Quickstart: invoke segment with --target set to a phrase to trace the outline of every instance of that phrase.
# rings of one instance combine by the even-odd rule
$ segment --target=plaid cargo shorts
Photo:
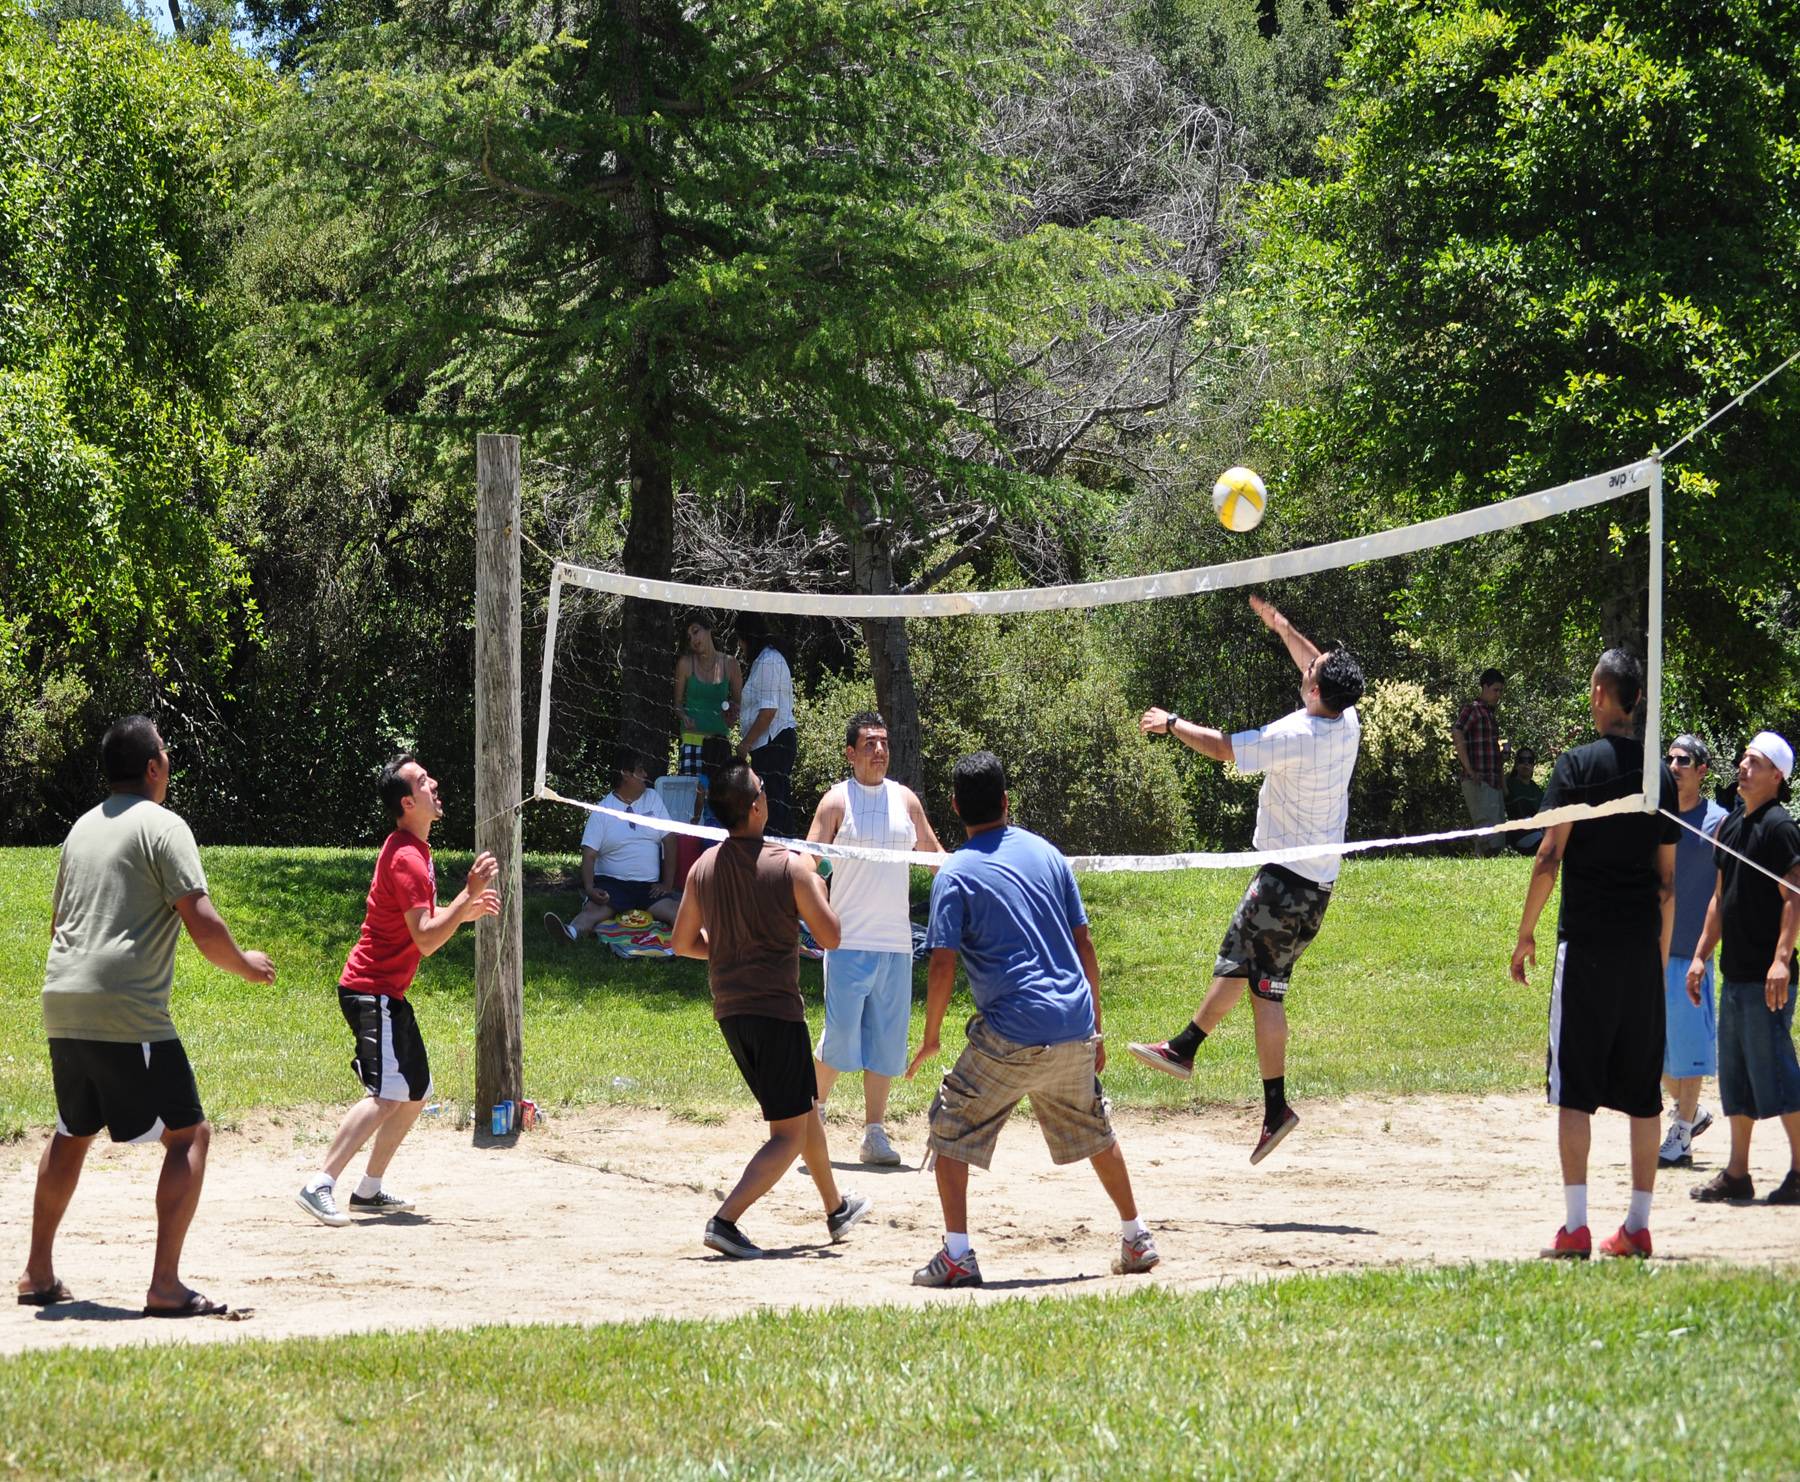
[[[1278,1003],[1286,997],[1291,970],[1320,929],[1332,891],[1277,866],[1266,865],[1257,872],[1242,898],[1221,945],[1214,968],[1215,978],[1248,977],[1253,995]]]
[[[1110,1121],[1110,1106],[1096,1074],[1097,1040],[1074,1040],[1051,1045],[1021,1045],[996,1033],[979,1013],[967,1021],[967,1046],[942,1082],[932,1107],[928,1144],[937,1154],[987,1170],[1001,1129],[1020,1100],[1028,1097],[1054,1163],[1061,1165],[1092,1158],[1110,1148],[1116,1140]]]

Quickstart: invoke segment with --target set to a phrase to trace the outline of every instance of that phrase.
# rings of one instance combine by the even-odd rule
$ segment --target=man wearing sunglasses
[[[1716,1074],[1716,1027],[1712,956],[1705,959],[1702,999],[1696,1004],[1687,992],[1687,970],[1700,940],[1715,880],[1713,839],[1727,811],[1702,793],[1709,770],[1710,752],[1698,736],[1683,733],[1670,744],[1665,758],[1676,783],[1679,817],[1685,826],[1677,843],[1675,920],[1669,962],[1665,970],[1666,1027],[1663,1084],[1672,1101],[1669,1129],[1659,1151],[1659,1167],[1692,1166],[1692,1140],[1713,1125],[1713,1115],[1698,1108],[1702,1077]]]
[[[677,903],[673,893],[677,835],[635,822],[638,817],[668,820],[668,811],[651,784],[645,759],[633,751],[621,751],[615,761],[613,791],[600,801],[602,808],[614,811],[590,813],[581,841],[582,902],[576,915],[566,924],[554,913],[545,913],[545,924],[552,934],[576,942],[610,919],[629,911],[642,910],[665,925],[674,923]]]

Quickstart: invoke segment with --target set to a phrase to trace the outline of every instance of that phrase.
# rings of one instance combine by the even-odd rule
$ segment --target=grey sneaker
[[[726,1256],[738,1259],[753,1259],[763,1256],[763,1250],[756,1246],[730,1221],[714,1216],[708,1220],[703,1239],[705,1246]]]
[[[342,1212],[336,1204],[333,1187],[326,1186],[316,1189],[303,1188],[295,1195],[297,1204],[321,1223],[333,1227],[341,1227],[351,1224],[350,1216]]]
[[[972,1249],[961,1259],[953,1259],[944,1248],[940,1250],[927,1265],[914,1271],[911,1284],[924,1287],[951,1288],[983,1285],[976,1253]]]
[[[412,1201],[383,1189],[366,1199],[353,1191],[348,1201],[351,1212],[383,1214],[403,1212],[415,1208]]]
[[[847,1190],[838,1209],[827,1216],[828,1229],[833,1243],[842,1242],[851,1228],[870,1212],[871,1206],[868,1198]]]
[[[1146,1231],[1129,1239],[1122,1240],[1121,1253],[1114,1261],[1112,1269],[1115,1274],[1129,1274],[1147,1272],[1159,1264],[1160,1258],[1150,1233]]]
[[[859,1159],[864,1164],[878,1166],[898,1166],[902,1159],[890,1142],[883,1127],[877,1124],[866,1125],[859,1151]]]

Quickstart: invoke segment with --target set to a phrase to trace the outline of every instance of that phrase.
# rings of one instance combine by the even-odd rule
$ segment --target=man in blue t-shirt
[[[1692,1002],[1687,991],[1687,971],[1701,937],[1715,882],[1713,839],[1727,811],[1701,792],[1709,771],[1710,754],[1703,740],[1688,732],[1671,741],[1665,758],[1676,783],[1679,820],[1684,827],[1677,844],[1674,923],[1669,962],[1665,969],[1665,1037],[1663,1087],[1673,1101],[1668,1131],[1659,1150],[1659,1167],[1691,1166],[1693,1140],[1712,1125],[1713,1116],[1698,1107],[1702,1078],[1716,1074],[1716,1023],[1712,959],[1705,960],[1701,1001]]]
[[[1106,1063],[1100,1032],[1099,971],[1082,901],[1070,865],[1047,840],[1010,824],[1004,768],[993,754],[983,751],[959,759],[953,773],[953,804],[969,839],[939,872],[932,891],[927,945],[931,950],[923,1041],[907,1072],[908,1078],[939,1051],[941,1025],[953,992],[959,955],[978,1011],[967,1023],[967,1046],[943,1081],[931,1111],[929,1140],[946,1227],[943,1249],[912,1277],[917,1286],[946,1287],[981,1285],[982,1276],[968,1236],[967,1191],[969,1164],[988,1168],[1000,1130],[1021,1099],[1029,1098],[1055,1164],[1089,1159],[1122,1218],[1122,1249],[1112,1268],[1120,1274],[1150,1270],[1160,1258],[1139,1213],[1097,1074]]]

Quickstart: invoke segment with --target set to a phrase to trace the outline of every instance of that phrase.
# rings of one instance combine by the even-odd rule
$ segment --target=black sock
[[[1180,1033],[1169,1040],[1168,1045],[1171,1052],[1182,1059],[1189,1060],[1193,1059],[1200,1045],[1207,1037],[1207,1032],[1190,1022]]]
[[[839,1205],[829,1213],[828,1218],[835,1218],[845,1213],[848,1207],[848,1202],[847,1197],[841,1197]]]
[[[1274,1078],[1265,1078],[1263,1082],[1265,1105],[1265,1125],[1273,1127],[1287,1110],[1284,1085],[1285,1077],[1279,1076]]]

